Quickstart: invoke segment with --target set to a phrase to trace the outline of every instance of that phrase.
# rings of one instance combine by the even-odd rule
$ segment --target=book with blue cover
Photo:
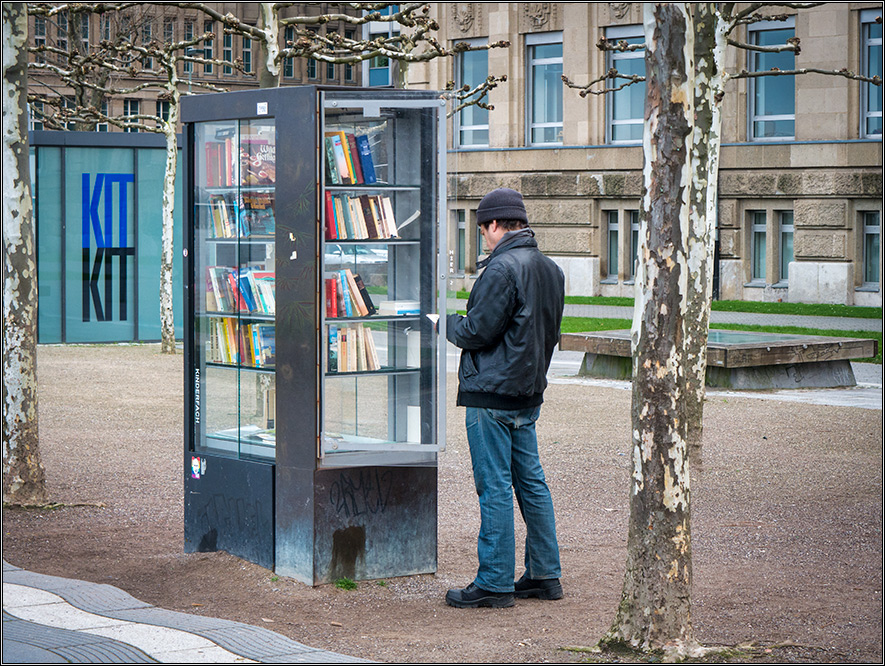
[[[373,184],[377,182],[372,154],[367,135],[356,135],[356,143],[359,150],[359,156],[363,178],[366,184]]]

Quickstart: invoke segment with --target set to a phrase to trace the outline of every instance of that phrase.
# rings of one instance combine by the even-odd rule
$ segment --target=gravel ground
[[[444,605],[445,590],[467,584],[474,574],[478,514],[461,409],[454,407],[455,376],[449,375],[447,450],[441,455],[439,471],[439,573],[360,584],[356,590],[305,586],[224,553],[182,553],[182,356],[162,356],[157,345],[108,346],[40,346],[39,361],[41,446],[52,500],[72,505],[50,511],[3,508],[3,557],[12,564],[38,572],[114,584],[138,598],[161,607],[266,626],[311,646],[377,660],[399,662],[577,662],[583,655],[562,648],[595,643],[613,619],[623,575],[628,514],[629,391],[577,383],[551,384],[538,426],[541,454],[556,506],[566,598],[555,602],[525,601],[510,609],[459,610]],[[703,457],[692,462],[693,622],[697,638],[707,646],[754,642],[754,660],[781,662],[883,662],[882,411],[751,399],[730,396],[707,400]]]

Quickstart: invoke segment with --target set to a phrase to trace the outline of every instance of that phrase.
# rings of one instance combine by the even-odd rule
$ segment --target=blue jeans
[[[466,425],[475,483],[480,505],[481,523],[477,549],[479,564],[475,584],[482,589],[493,592],[510,592],[514,591],[515,547],[513,497],[514,491],[527,531],[525,550],[525,568],[529,579],[560,578],[560,564],[552,499],[539,458],[535,425],[541,407],[518,410],[503,410],[468,407],[466,411]]]

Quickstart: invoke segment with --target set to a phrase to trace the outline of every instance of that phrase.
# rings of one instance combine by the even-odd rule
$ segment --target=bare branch
[[[500,77],[488,76],[486,80],[471,90],[467,85],[456,91],[453,88],[453,83],[449,81],[448,91],[441,96],[446,99],[455,100],[462,102],[448,113],[446,117],[452,117],[457,113],[470,106],[474,106],[491,111],[495,107],[482,101],[486,98],[489,92],[496,87],[498,83],[507,81],[507,75]]]
[[[563,82],[567,87],[579,90],[580,97],[585,97],[589,94],[600,95],[618,91],[636,83],[643,82],[647,79],[644,76],[636,75],[627,76],[620,73],[616,69],[612,68],[606,74],[591,81],[585,85],[575,84],[569,78],[564,75],[561,77]],[[593,91],[592,86],[608,79],[615,81],[622,79],[626,81],[619,86],[608,88],[604,87]]]
[[[603,37],[596,44],[597,48],[604,51],[623,52],[630,52],[642,50],[646,49],[646,44],[644,42],[636,44],[630,44],[625,40],[611,41]]]
[[[791,51],[798,56],[801,52],[800,37],[795,37],[789,38],[786,44],[778,45],[767,45],[769,46],[757,45],[739,41],[729,37],[726,42],[732,46],[746,50],[758,52],[771,53],[778,53]]]
[[[816,68],[802,68],[790,70],[781,70],[777,68],[773,68],[769,70],[752,72],[744,70],[736,74],[729,75],[728,79],[742,79],[757,78],[767,76],[781,76],[800,75],[814,73],[832,76],[837,76],[869,83],[880,86],[882,85],[882,79],[878,76],[870,77],[858,74],[845,68],[838,70],[827,70]]]

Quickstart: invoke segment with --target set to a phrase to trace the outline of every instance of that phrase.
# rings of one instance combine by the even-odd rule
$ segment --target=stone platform
[[[876,356],[878,341],[870,339],[846,338],[732,331],[711,330],[708,339],[706,385],[718,388],[745,389],[828,388],[855,386],[856,382],[849,360]],[[632,373],[631,334],[629,330],[561,334],[560,349],[564,351],[583,351],[585,355],[579,374],[584,376],[630,380]]]

